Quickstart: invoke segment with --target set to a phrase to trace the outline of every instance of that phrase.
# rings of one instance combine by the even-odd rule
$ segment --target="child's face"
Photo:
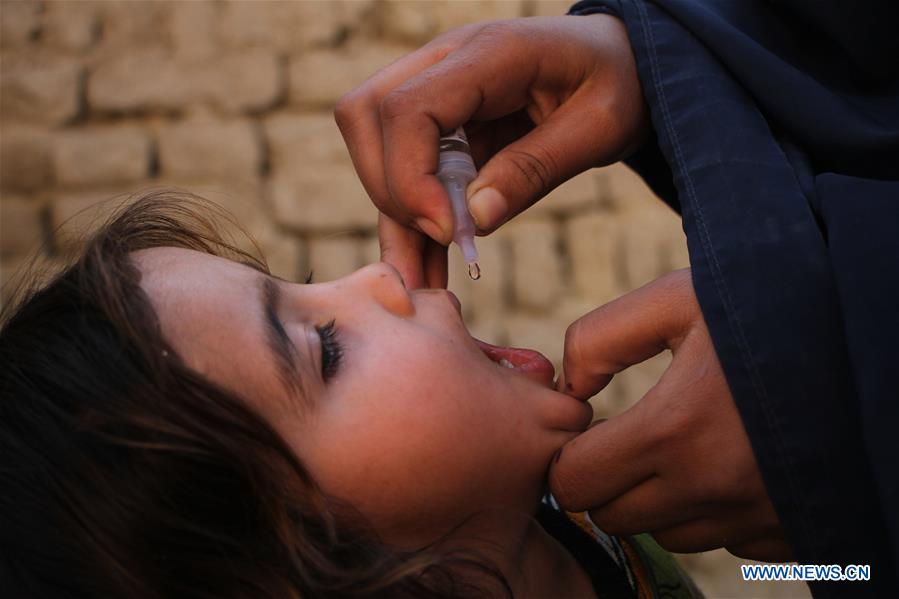
[[[319,284],[295,284],[273,279],[246,266],[195,251],[173,248],[141,250],[132,256],[142,273],[142,284],[160,318],[163,334],[189,366],[242,396],[276,427],[325,492],[349,501],[366,516],[387,542],[411,546],[432,541],[480,510],[498,507],[527,512],[532,510],[542,490],[545,471],[555,451],[590,423],[591,407],[551,389],[551,373],[527,375],[489,360],[464,328],[454,296],[442,290],[407,291],[397,273],[386,264],[371,265],[337,281]],[[271,318],[282,323],[293,366],[281,365],[269,340]],[[336,363],[322,358],[336,348],[316,328],[331,322],[342,356]],[[268,318],[266,302],[277,300]],[[284,378],[297,384],[292,390]]]

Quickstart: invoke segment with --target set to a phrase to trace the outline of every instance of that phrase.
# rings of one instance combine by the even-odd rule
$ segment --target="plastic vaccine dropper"
[[[460,248],[469,270],[470,277],[475,280],[480,279],[480,269],[477,262],[478,256],[474,241],[475,227],[467,206],[466,191],[468,184],[476,178],[477,172],[472,159],[467,138],[462,128],[458,127],[452,134],[440,138],[437,176],[445,188],[450,199],[454,220],[453,240]]]

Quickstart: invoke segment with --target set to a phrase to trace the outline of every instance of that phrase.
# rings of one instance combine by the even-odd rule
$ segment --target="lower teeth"
[[[508,360],[502,357],[498,363],[502,366],[507,368],[514,369],[514,365]]]

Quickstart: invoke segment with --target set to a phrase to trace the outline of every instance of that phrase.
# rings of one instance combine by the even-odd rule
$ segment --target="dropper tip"
[[[477,262],[472,262],[468,264],[469,275],[472,280],[478,280],[481,275],[480,268]]]

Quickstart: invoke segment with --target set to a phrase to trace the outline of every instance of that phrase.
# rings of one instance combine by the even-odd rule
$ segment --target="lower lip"
[[[554,368],[551,362],[544,356],[535,350],[497,346],[475,339],[478,346],[481,350],[490,360],[499,365],[500,360],[504,360],[512,366],[501,366],[519,373],[544,386],[553,388]]]

